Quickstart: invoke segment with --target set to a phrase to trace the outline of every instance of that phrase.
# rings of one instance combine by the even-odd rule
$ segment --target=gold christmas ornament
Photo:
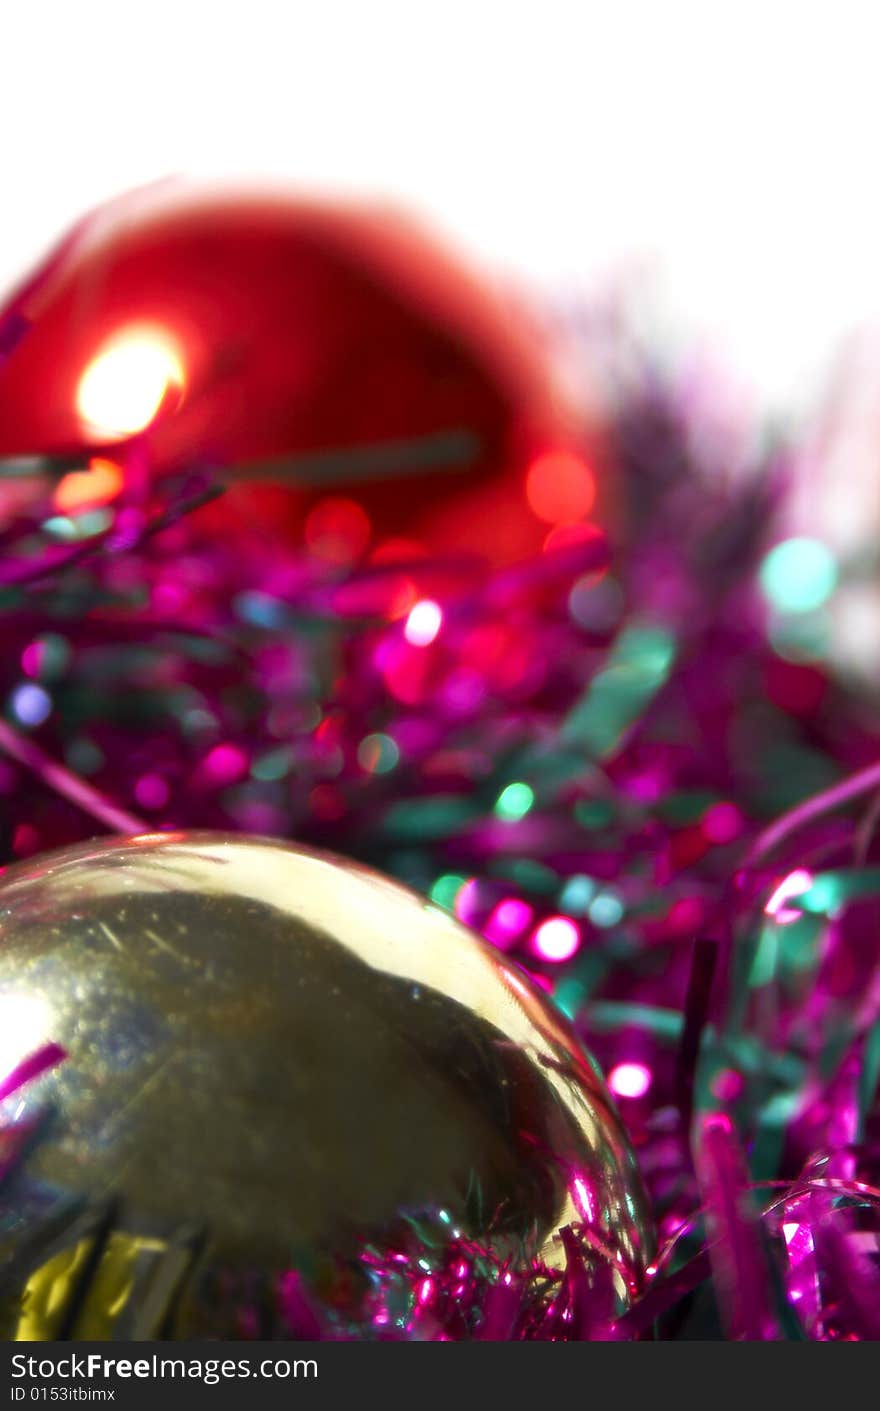
[[[453,1240],[549,1287],[567,1259],[560,1228],[575,1229],[591,1268],[624,1307],[651,1253],[651,1237],[634,1160],[604,1085],[563,1019],[519,970],[432,903],[353,863],[269,840],[210,834],[166,834],[78,846],[10,868],[0,884],[0,1334],[4,1339],[307,1336],[312,1309],[336,1327],[368,1337],[377,1326],[411,1327],[413,1303],[392,1289],[381,1269],[403,1267],[417,1237],[438,1259]]]

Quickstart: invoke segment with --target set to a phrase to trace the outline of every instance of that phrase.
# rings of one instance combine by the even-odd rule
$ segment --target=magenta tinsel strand
[[[133,813],[118,807],[73,772],[49,758],[35,742],[23,737],[0,719],[0,750],[31,772],[49,788],[68,800],[109,830],[124,833],[139,833],[148,831],[144,822]]]
[[[565,1273],[542,1328],[542,1335],[562,1340],[612,1340],[615,1303],[613,1291],[611,1266],[604,1260],[595,1265],[587,1263],[577,1235],[571,1227],[565,1227],[559,1233],[566,1257]]]
[[[815,818],[841,807],[864,794],[880,788],[880,761],[860,771],[836,785],[802,802],[761,832],[755,840],[743,864],[744,869],[750,869],[772,852],[787,838]]]
[[[279,1278],[278,1299],[280,1316],[286,1331],[286,1335],[293,1339],[312,1340],[320,1340],[322,1333],[320,1321],[304,1289],[301,1275],[296,1270],[289,1270]]]
[[[769,1303],[765,1256],[756,1215],[750,1208],[744,1164],[729,1120],[725,1115],[713,1114],[703,1120],[697,1151],[697,1168],[706,1198],[710,1261],[712,1265],[720,1311],[728,1337],[738,1340],[768,1340],[778,1336],[776,1321]]]
[[[712,940],[701,938],[695,943],[684,1007],[684,1022],[676,1075],[676,1090],[683,1134],[689,1132],[692,1116],[694,1079],[702,1034],[708,1017],[710,1000],[717,959],[717,944]]]
[[[810,1197],[813,1208],[811,1226],[820,1273],[820,1281],[826,1284],[826,1320],[834,1337],[864,1340],[880,1340],[880,1310],[876,1296],[876,1238],[870,1238],[871,1256],[867,1255],[860,1247],[858,1231],[850,1211],[836,1211],[828,1197],[819,1194]]]
[[[617,1320],[618,1333],[624,1338],[640,1337],[648,1333],[652,1325],[711,1278],[711,1264],[708,1252],[703,1250],[669,1277],[656,1277],[641,1298]]]
[[[48,1043],[43,1045],[0,1079],[0,1102],[11,1096],[27,1084],[34,1081],[45,1072],[61,1063],[67,1056],[66,1051],[56,1043]]]
[[[506,1341],[511,1339],[517,1322],[522,1300],[522,1295],[518,1280],[508,1275],[489,1288],[485,1300],[482,1323],[476,1334],[477,1341]]]

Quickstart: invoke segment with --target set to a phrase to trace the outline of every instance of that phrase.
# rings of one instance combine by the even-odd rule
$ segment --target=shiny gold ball
[[[551,1287],[566,1258],[559,1228],[573,1226],[594,1269],[604,1261],[620,1306],[626,1304],[650,1254],[650,1233],[634,1161],[606,1090],[566,1023],[520,971],[434,905],[356,864],[268,840],[209,834],[167,834],[89,844],[12,867],[0,883],[0,1336],[7,1338],[303,1336],[290,1322],[290,1298],[368,1336],[377,1318],[377,1262],[412,1246],[413,1230],[436,1252],[453,1238]],[[407,1324],[407,1301],[381,1316]]]

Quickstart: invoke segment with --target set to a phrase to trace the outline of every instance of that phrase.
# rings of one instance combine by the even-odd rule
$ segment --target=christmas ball
[[[125,464],[135,445],[137,464],[155,475],[204,465],[233,480],[233,507],[274,532],[302,533],[322,498],[332,497],[314,536],[329,513],[344,541],[352,503],[365,515],[374,546],[407,535],[434,547],[467,546],[500,552],[534,546],[548,530],[528,501],[526,479],[530,465],[544,454],[569,454],[578,422],[560,395],[541,347],[487,285],[414,223],[389,210],[311,202],[280,192],[243,193],[167,183],[111,202],[81,223],[14,296],[6,311],[9,349],[0,362],[0,456],[44,453]],[[593,474],[585,464],[578,473],[592,499]],[[485,515],[492,511],[493,534],[487,544]]]
[[[620,1309],[632,1296],[651,1251],[651,1235],[634,1160],[604,1085],[565,1022],[522,972],[430,902],[355,864],[266,839],[206,834],[167,834],[96,842],[15,866],[0,887],[0,1331],[4,1339],[317,1336],[319,1326],[358,1336],[412,1329],[429,1281],[453,1248],[541,1289],[553,1286],[576,1230],[589,1279],[604,1280]]]

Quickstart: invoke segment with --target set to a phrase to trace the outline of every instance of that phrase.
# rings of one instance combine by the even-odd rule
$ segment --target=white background
[[[563,294],[604,285],[613,271],[642,271],[638,287],[658,289],[668,323],[691,340],[709,340],[767,406],[791,408],[812,397],[842,335],[874,317],[880,308],[880,70],[877,7],[869,3],[729,3],[633,0],[440,3],[316,0],[305,3],[74,0],[53,4],[6,2],[0,22],[0,200],[0,282],[7,283],[83,208],[116,191],[169,173],[288,176],[300,185],[392,195],[423,211],[497,269]]]

